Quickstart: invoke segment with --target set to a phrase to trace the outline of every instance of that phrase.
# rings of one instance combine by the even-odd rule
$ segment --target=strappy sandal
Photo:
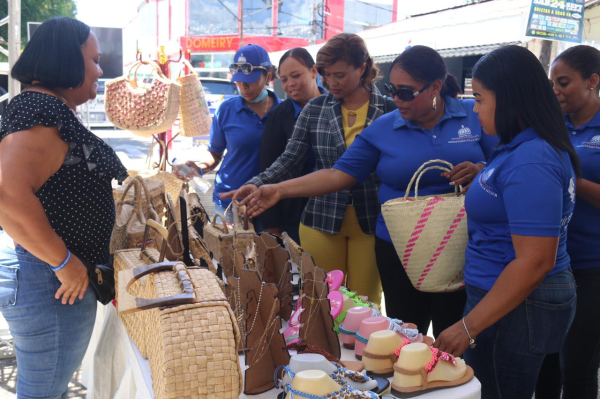
[[[359,391],[348,385],[344,385],[340,390],[327,395],[321,396],[313,395],[298,391],[293,389],[290,384],[286,384],[282,393],[285,396],[288,392],[291,393],[291,398],[294,399],[296,396],[304,398],[313,399],[344,399],[348,398],[365,399],[378,399],[379,395],[369,391]]]
[[[365,383],[374,379],[360,373],[349,370],[343,367],[338,364],[335,372],[329,375],[330,378],[343,388],[337,392],[342,393],[348,396],[337,396],[340,398],[346,398],[350,397],[349,394],[357,392],[368,395],[366,396],[355,396],[358,398],[378,398],[378,393],[384,392],[365,391],[359,390],[351,385],[351,382],[347,381],[348,380],[359,383]],[[280,370],[282,370],[286,373],[293,379],[295,378],[295,373],[287,366],[279,366],[274,373],[275,386],[278,387],[278,375]],[[328,398],[336,398],[335,393],[324,397]],[[285,385],[291,388],[290,383]],[[307,397],[312,398],[316,396],[312,395]],[[350,388],[345,391],[344,388]]]
[[[402,348],[407,345],[411,343],[409,340],[401,336],[402,342],[401,346],[393,353],[385,355],[379,355],[373,354],[364,349],[362,356],[370,359],[379,360],[391,360],[392,364],[392,367],[384,369],[367,371],[367,375],[372,376],[379,376],[385,378],[389,378],[393,377],[394,373],[394,366],[398,360],[399,354]]]
[[[454,387],[462,385],[470,381],[474,376],[474,371],[470,366],[466,365],[466,373],[462,378],[452,381],[429,381],[429,375],[436,367],[440,360],[446,361],[456,365],[456,359],[451,355],[429,346],[432,353],[431,361],[423,368],[416,370],[408,370],[400,367],[394,363],[394,371],[405,375],[414,376],[421,376],[422,385],[414,387],[398,387],[392,383],[392,394],[397,397],[402,398],[411,398],[435,390]],[[399,355],[401,347],[395,352]]]
[[[360,372],[364,369],[364,365],[360,362],[356,361],[342,361],[315,345],[308,344],[303,342],[298,342],[286,345],[283,349],[287,350],[291,349],[296,351],[299,354],[319,354],[325,357],[330,362],[339,364],[344,367],[352,371]]]

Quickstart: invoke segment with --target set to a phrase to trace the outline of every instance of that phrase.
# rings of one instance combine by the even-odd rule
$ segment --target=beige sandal
[[[409,376],[421,376],[422,386],[404,387],[399,387],[392,383],[392,387],[391,391],[394,396],[401,398],[409,398],[423,394],[434,390],[454,387],[462,385],[470,381],[474,376],[474,371],[470,366],[466,365],[466,372],[464,376],[454,381],[446,381],[438,380],[429,382],[429,375],[434,369],[440,360],[456,364],[455,358],[451,355],[431,347],[429,347],[432,353],[432,357],[429,363],[423,368],[416,370],[409,370],[400,367],[394,363],[394,371]]]

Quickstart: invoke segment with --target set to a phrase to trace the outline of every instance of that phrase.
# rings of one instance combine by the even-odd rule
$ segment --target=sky
[[[135,16],[137,6],[141,4],[143,0],[76,0],[77,8],[78,12],[77,19],[93,27],[107,27],[122,28]]]

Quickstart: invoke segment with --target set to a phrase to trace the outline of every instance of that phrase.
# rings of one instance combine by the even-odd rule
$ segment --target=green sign
[[[527,27],[526,36],[535,37],[551,40],[581,43],[582,39],[584,4],[585,0],[532,0],[532,3]]]

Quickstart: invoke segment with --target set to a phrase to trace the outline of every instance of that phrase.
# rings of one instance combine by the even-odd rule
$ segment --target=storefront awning
[[[443,49],[437,49],[438,53],[444,58],[459,57],[478,55],[485,55],[500,47],[507,45],[520,45],[522,42],[506,42],[504,43],[500,43],[483,45],[462,47]],[[374,61],[379,64],[386,63],[391,63],[400,53],[394,54],[374,57]]]

